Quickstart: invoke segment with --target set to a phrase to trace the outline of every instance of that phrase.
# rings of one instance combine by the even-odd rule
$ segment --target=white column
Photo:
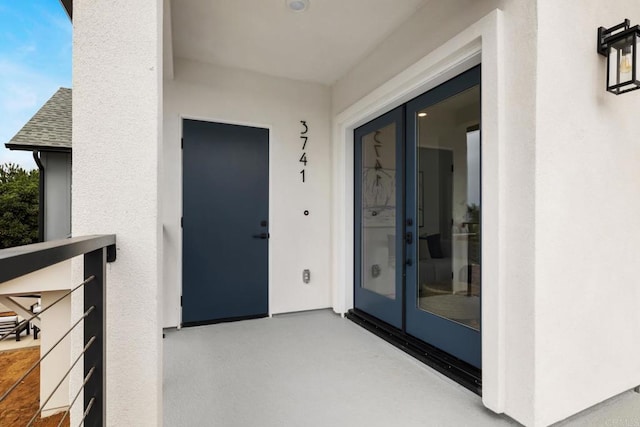
[[[74,33],[73,58],[73,150],[72,231],[74,236],[92,234],[115,233],[117,240],[117,261],[107,267],[106,336],[106,425],[156,426],[162,424],[162,361],[160,309],[161,303],[161,238],[158,217],[159,196],[158,191],[160,128],[162,121],[162,0],[115,0],[109,1],[75,0],[73,13]],[[74,312],[80,304],[76,298]]]
[[[40,369],[40,405],[49,397],[70,366],[70,338],[66,336],[42,362]],[[42,331],[39,336],[41,357],[68,331],[71,325],[71,298],[67,296],[41,315]],[[42,413],[42,418],[66,410],[69,403],[69,382],[67,378],[55,393],[45,407]],[[44,309],[69,291],[60,291],[42,292],[41,297],[42,308]]]

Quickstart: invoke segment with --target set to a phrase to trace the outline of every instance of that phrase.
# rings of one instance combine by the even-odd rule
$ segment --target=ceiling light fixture
[[[418,117],[426,117],[427,115],[427,113],[425,112],[420,112],[419,114],[418,112]]]
[[[294,12],[302,12],[306,11],[309,7],[309,0],[286,0],[286,2],[288,9]]]

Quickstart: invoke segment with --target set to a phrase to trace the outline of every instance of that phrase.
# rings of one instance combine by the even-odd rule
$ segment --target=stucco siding
[[[640,23],[640,3],[634,0],[619,0],[606,2],[569,0],[563,1],[539,0],[536,165],[536,400],[537,425],[547,425],[640,384],[640,293],[638,289],[637,254],[640,226],[634,219],[640,216],[639,185],[640,146],[638,142],[637,113],[640,107],[640,93],[634,92],[617,97],[605,91],[606,59],[596,53],[596,31],[599,26],[612,27],[628,17],[635,24]]]
[[[483,87],[483,107],[490,97],[497,107],[497,118],[482,114],[485,126],[496,119],[498,139],[487,138],[488,132],[483,133],[483,157],[484,167],[483,199],[496,208],[486,205],[485,219],[489,214],[496,227],[496,234],[483,242],[483,252],[495,251],[496,256],[483,258],[485,272],[493,271],[491,280],[483,280],[483,309],[486,315],[494,315],[493,310],[500,310],[495,321],[483,323],[483,340],[487,348],[482,352],[486,377],[483,381],[485,403],[494,410],[504,412],[526,424],[534,421],[535,339],[535,269],[534,234],[536,106],[536,3],[509,1],[456,1],[452,2],[430,2],[332,87],[332,108],[335,116],[355,105],[367,104],[371,92],[390,84],[400,75],[422,61],[435,61],[428,65],[436,69],[440,66],[437,62],[447,52],[441,52],[441,45],[450,43],[497,7],[502,9],[498,52],[482,52],[483,81],[496,81],[496,86]]]
[[[164,193],[163,218],[165,246],[165,296],[163,325],[167,327],[178,326],[180,322],[181,263],[182,167],[180,142],[182,118],[269,128],[270,205],[269,276],[271,314],[330,307],[330,179],[330,93],[326,86],[264,75],[252,72],[215,66],[177,58],[175,62],[175,78],[165,82],[164,115]],[[305,120],[309,127],[307,152],[306,183],[301,182],[301,120]],[[302,280],[302,269],[311,269],[311,282],[305,285]]]
[[[106,361],[107,425],[130,426],[156,426],[162,423],[161,403],[162,391],[161,277],[159,271],[161,260],[161,241],[159,237],[159,201],[158,180],[162,114],[162,4],[161,0],[139,1],[118,0],[105,2],[74,1],[73,90],[73,187],[72,192],[73,232],[74,236],[114,233],[117,238],[117,261],[107,267],[106,334]],[[82,295],[74,301],[74,310],[81,304]],[[76,268],[76,280],[81,275]]]

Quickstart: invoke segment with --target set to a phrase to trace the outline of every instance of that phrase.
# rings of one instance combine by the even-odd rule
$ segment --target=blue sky
[[[71,87],[71,65],[72,25],[59,0],[0,0],[0,164],[10,162],[19,164],[28,169],[36,168],[31,153],[7,150],[4,146],[53,94],[60,87]]]

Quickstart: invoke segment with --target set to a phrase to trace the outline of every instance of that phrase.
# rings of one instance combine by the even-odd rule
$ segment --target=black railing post
[[[87,350],[84,356],[84,375],[86,376],[93,366],[96,369],[84,388],[84,410],[86,410],[94,397],[93,404],[84,421],[84,426],[105,426],[105,401],[106,397],[105,384],[105,287],[106,278],[105,269],[107,258],[107,252],[106,247],[84,254],[84,275],[85,279],[92,276],[96,278],[84,287],[84,310],[88,310],[91,306],[95,306],[93,312],[85,319],[84,328],[84,345],[95,335],[96,340]]]

